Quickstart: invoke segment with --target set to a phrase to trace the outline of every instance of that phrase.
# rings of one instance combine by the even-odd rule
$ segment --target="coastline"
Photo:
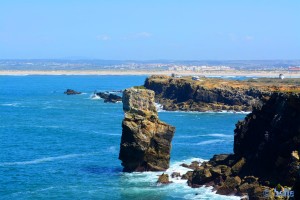
[[[300,72],[290,72],[286,70],[284,71],[254,71],[250,70],[246,71],[246,70],[241,71],[237,70],[223,71],[204,71],[200,72],[186,71],[170,71],[164,70],[166,71],[152,70],[125,70],[121,71],[113,70],[0,70],[0,75],[16,75],[14,76],[21,75],[159,75],[169,75],[173,73],[180,75],[188,75],[213,76],[244,76],[253,77],[251,76],[258,77],[278,77],[278,75],[282,73],[288,78],[300,78]]]

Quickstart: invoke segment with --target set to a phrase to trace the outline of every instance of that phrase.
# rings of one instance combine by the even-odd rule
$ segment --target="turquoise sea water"
[[[147,172],[143,173],[123,173],[118,157],[121,134],[121,123],[123,116],[122,103],[115,104],[105,103],[101,100],[94,100],[90,98],[94,90],[103,91],[124,89],[131,86],[144,84],[145,76],[0,76],[0,199],[145,199],[237,199],[239,198],[215,195],[209,188],[203,188],[193,189],[187,186],[185,181],[175,180],[173,184],[161,186],[156,184],[157,175],[162,173]],[[208,159],[216,153],[231,153],[233,144],[233,130],[237,121],[244,118],[245,114],[223,113],[196,113],[174,112],[159,112],[160,119],[176,127],[171,157],[171,166],[167,173],[186,170],[178,165],[186,161]],[[84,93],[80,95],[70,96],[62,94],[68,87]]]

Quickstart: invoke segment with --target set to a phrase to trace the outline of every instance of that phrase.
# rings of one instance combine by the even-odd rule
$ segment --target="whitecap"
[[[42,108],[43,110],[52,109],[58,109],[58,107],[52,106],[46,106]]]
[[[96,153],[89,153],[85,154],[69,154],[60,156],[50,157],[46,157],[32,160],[28,161],[24,161],[10,162],[6,162],[0,163],[0,166],[6,166],[23,165],[28,165],[37,164],[41,163],[54,161],[61,160],[69,159],[79,157],[87,156],[95,154]]]
[[[163,110],[163,105],[159,104],[160,103],[155,103],[156,108],[157,112],[161,112],[165,110]]]
[[[90,95],[90,99],[94,100],[98,100],[102,99],[100,96],[94,93],[95,94]]]
[[[117,134],[111,133],[112,134],[107,134],[105,135],[116,136],[121,136],[121,134]]]
[[[24,194],[33,194],[42,192],[56,189],[58,188],[52,186],[44,188],[43,188],[32,191],[22,191],[11,194],[14,196],[16,196]]]
[[[2,106],[15,107],[17,107],[21,104],[19,103],[5,103],[0,105]]]
[[[227,110],[222,110],[220,111],[205,111],[205,113],[217,113],[224,114],[222,113],[235,114],[248,114],[252,112],[245,111],[241,111]]]
[[[214,134],[208,134],[204,136],[220,137],[233,137],[233,135],[229,135],[216,133],[212,133]]]
[[[226,141],[224,140],[218,139],[214,139],[212,140],[208,140],[197,143],[194,145],[204,145],[218,143]]]
[[[211,134],[206,134],[190,135],[185,135],[175,136],[178,138],[191,138],[204,137],[208,136],[215,137],[225,137],[223,138],[228,137],[233,137],[233,135],[230,135],[215,133]]]
[[[162,112],[179,113],[196,114],[248,114],[252,112],[244,111],[239,111],[229,110],[213,111],[214,110],[208,111],[185,111],[179,110],[173,111],[161,110],[157,112]],[[178,116],[180,116],[179,114]]]
[[[62,128],[61,126],[51,125],[44,125],[46,126],[40,125],[32,125],[29,127],[40,128],[51,128],[55,129]]]
[[[107,148],[107,152],[112,153],[116,153],[117,151],[117,147],[115,146],[109,146],[111,147]]]

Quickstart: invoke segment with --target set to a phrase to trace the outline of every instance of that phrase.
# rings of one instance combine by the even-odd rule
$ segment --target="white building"
[[[280,74],[279,77],[279,79],[283,80],[284,79],[284,75],[282,74]]]

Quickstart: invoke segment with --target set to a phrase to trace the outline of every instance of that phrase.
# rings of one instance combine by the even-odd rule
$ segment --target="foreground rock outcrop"
[[[171,142],[175,131],[175,127],[169,125],[159,120],[156,109],[154,99],[154,92],[150,90],[129,88],[123,92],[123,108],[125,115],[122,125],[122,133],[119,157],[126,172],[141,171],[163,171],[169,168],[171,146]]]
[[[274,92],[300,91],[300,79],[287,79],[283,80],[277,79],[254,79],[242,81],[230,80],[211,78],[201,78],[198,80],[192,80],[192,77],[186,77],[178,78],[160,75],[155,75],[146,79],[144,86],[146,88],[155,91],[156,96],[155,97],[157,102],[163,105],[163,109],[173,111],[177,110],[188,111],[220,111],[224,110],[231,111],[251,111],[253,106],[261,103],[261,99],[267,98]]]
[[[263,104],[256,107],[251,114],[247,115],[245,120],[238,122],[236,125],[234,140],[234,154],[226,154],[216,155],[207,162],[203,163],[194,170],[186,175],[189,185],[193,187],[198,187],[204,185],[213,186],[218,194],[231,195],[248,195],[250,199],[274,199],[274,195],[290,195],[290,197],[294,195],[294,199],[300,199],[300,173],[299,169],[300,165],[299,155],[300,145],[300,95],[291,93],[287,94],[279,93],[274,93]],[[280,194],[279,192],[284,190],[284,186],[286,186],[285,191]]]

